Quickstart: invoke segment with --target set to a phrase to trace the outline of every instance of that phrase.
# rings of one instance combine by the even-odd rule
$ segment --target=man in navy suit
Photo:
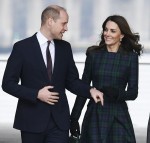
[[[70,44],[62,39],[64,32],[67,31],[68,15],[66,11],[63,7],[53,5],[48,7],[42,12],[41,19],[41,27],[39,31],[31,37],[25,39],[15,43],[11,54],[8,60],[3,79],[2,86],[3,90],[8,93],[18,98],[18,103],[15,118],[14,124],[14,128],[21,130],[21,135],[22,143],[67,143],[69,134],[70,117],[69,108],[67,98],[65,93],[65,89],[67,89],[73,93],[81,96],[85,96],[85,98],[93,98],[96,103],[101,100],[103,104],[103,94],[99,91],[94,88],[92,88],[80,81],[77,69],[74,62]],[[46,48],[48,47],[50,51],[52,66],[52,74],[50,79],[47,70]],[[49,46],[47,41],[51,41]]]

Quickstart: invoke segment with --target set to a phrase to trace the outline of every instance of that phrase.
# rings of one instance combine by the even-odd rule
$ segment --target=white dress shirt
[[[46,66],[47,66],[46,51],[47,46],[48,42],[47,44],[48,39],[39,31],[36,35],[40,46],[44,61]],[[54,41],[52,40],[49,47],[50,52],[52,61],[52,72],[54,67],[55,52],[55,48]]]

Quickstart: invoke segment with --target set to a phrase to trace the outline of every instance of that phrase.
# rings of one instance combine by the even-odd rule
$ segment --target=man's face
[[[68,15],[65,11],[61,10],[63,11],[60,11],[60,15],[58,19],[56,20],[52,20],[50,31],[51,33],[51,37],[54,39],[62,39],[64,32],[68,30],[67,23],[68,25]]]

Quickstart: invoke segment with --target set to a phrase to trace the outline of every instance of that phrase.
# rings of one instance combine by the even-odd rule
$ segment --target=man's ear
[[[49,17],[47,21],[47,24],[51,26],[54,20],[50,17]]]

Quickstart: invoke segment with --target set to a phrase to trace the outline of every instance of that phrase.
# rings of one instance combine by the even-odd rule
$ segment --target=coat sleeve
[[[117,100],[120,101],[131,100],[135,100],[137,98],[138,94],[138,75],[139,69],[138,56],[137,54],[133,54],[132,56],[131,54],[130,67],[128,81],[128,83],[127,90],[124,90],[121,86],[119,89],[119,95]]]
[[[77,96],[75,102],[75,103],[72,110],[71,117],[71,121],[72,119],[76,120],[79,120],[82,110],[85,104],[87,99],[80,96]],[[91,71],[92,67],[92,62],[91,57],[89,54],[86,58],[84,70],[82,77],[82,81],[88,84],[89,85],[90,85],[92,78],[92,71],[91,73],[92,69]]]
[[[4,74],[2,84],[2,89],[9,94],[10,94],[20,99],[24,99],[32,102],[36,102],[36,99],[38,94],[38,90],[28,88],[19,84],[20,79],[21,77],[23,61],[22,59],[20,47],[19,48],[18,44],[15,44],[11,53],[10,57],[8,59]]]
[[[91,89],[90,85],[79,79],[79,74],[73,58],[73,56],[71,48],[69,48],[70,47],[72,46],[69,46],[67,51],[68,52],[67,54],[68,64],[66,82],[66,86],[67,90],[68,90],[74,94],[76,94],[78,96],[82,96],[86,98],[90,98],[91,97],[90,93],[90,89]]]

